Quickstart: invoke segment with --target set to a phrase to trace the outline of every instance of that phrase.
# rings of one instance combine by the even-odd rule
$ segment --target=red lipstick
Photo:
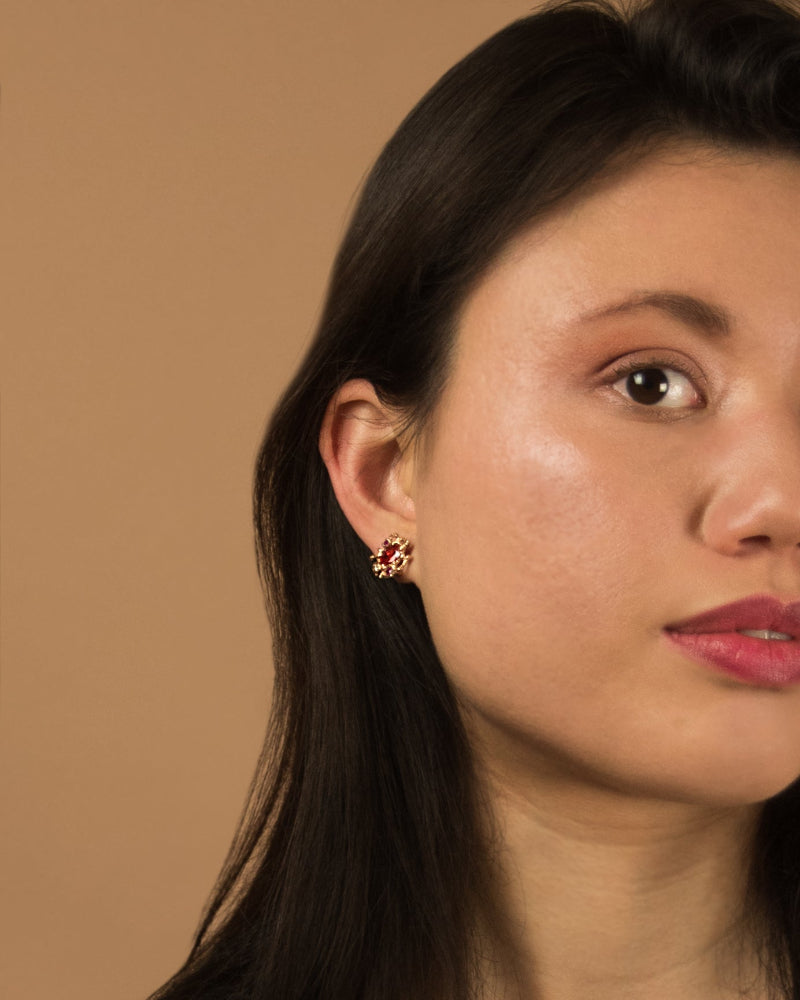
[[[800,602],[784,603],[769,595],[757,595],[710,610],[677,623],[666,626],[665,635],[691,659],[710,665],[747,684],[765,687],[780,687],[800,682]],[[764,637],[742,634],[747,633],[770,633]]]

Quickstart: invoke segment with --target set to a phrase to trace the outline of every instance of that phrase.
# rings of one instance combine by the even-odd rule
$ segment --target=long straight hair
[[[367,180],[337,258],[317,336],[270,422],[257,463],[254,504],[258,558],[274,632],[275,694],[268,736],[239,830],[184,967],[154,996],[159,1000],[458,1000],[480,994],[476,929],[492,921],[492,854],[470,751],[454,696],[435,652],[418,590],[373,580],[366,552],[337,505],[317,448],[321,423],[329,399],[348,378],[368,378],[382,399],[403,409],[411,427],[423,427],[444,383],[459,308],[481,274],[513,236],[588,184],[670,140],[686,138],[715,147],[800,153],[800,14],[788,0],[653,0],[622,5],[600,0],[566,0],[507,26],[452,68],[419,103],[389,142]],[[800,1000],[800,790],[797,783],[766,805],[755,871],[768,922],[768,958],[773,984],[782,996]]]

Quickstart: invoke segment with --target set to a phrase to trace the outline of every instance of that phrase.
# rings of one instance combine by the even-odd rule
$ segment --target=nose
[[[700,534],[707,545],[725,555],[742,556],[758,551],[792,552],[800,565],[800,422],[794,413],[789,420],[784,412],[779,419],[771,419],[766,415],[752,419],[732,433],[729,445],[720,447],[710,462],[714,483],[700,516]]]

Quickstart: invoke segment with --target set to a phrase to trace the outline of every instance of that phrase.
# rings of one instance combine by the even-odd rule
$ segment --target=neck
[[[750,865],[760,807],[715,807],[646,799],[561,774],[538,771],[534,779],[496,766],[486,772],[498,843],[502,905],[507,921],[510,954],[515,956],[514,990],[505,978],[496,995],[523,1000],[552,1000],[584,996],[597,1000],[678,1000],[724,1000],[745,997],[762,1000],[765,995],[752,926],[745,921]]]

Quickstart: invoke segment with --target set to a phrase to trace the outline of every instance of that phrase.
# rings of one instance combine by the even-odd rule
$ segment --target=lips
[[[666,627],[664,631],[668,639],[692,659],[714,667],[747,684],[765,687],[781,687],[800,682],[800,602],[784,603],[769,595],[758,595],[719,607]],[[775,633],[789,636],[789,639],[755,637],[741,632]]]

